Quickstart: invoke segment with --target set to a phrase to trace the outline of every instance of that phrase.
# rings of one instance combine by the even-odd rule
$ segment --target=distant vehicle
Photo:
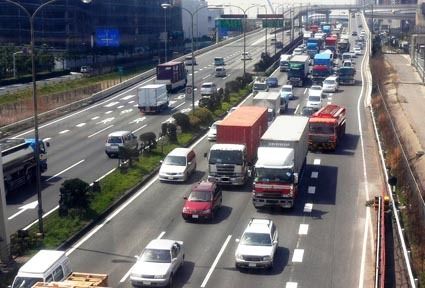
[[[358,23],[358,28],[362,28],[363,27],[361,23],[359,25]]]
[[[298,47],[299,48],[295,48],[293,51],[292,55],[302,55],[303,53],[303,49]]]
[[[307,102],[306,106],[314,108],[318,110],[319,109],[322,107],[322,89],[319,90],[319,89],[310,88],[308,94]]]
[[[362,51],[360,47],[356,46],[355,48],[354,46],[354,53],[357,55],[361,55]]]
[[[91,66],[81,66],[80,71],[80,72],[84,74],[89,73],[91,73],[93,70]]]
[[[356,71],[354,67],[340,67],[337,72],[339,77],[339,84],[342,85],[346,84],[353,85],[356,83],[355,77]]]
[[[304,116],[310,117],[311,115],[317,111],[318,110],[312,107],[310,107],[304,106],[301,111],[301,115]]]
[[[351,52],[346,52],[344,53],[343,53],[341,57],[342,61],[350,60],[351,61],[353,57],[352,56]]]
[[[287,110],[289,101],[293,99],[294,98],[293,91],[293,86],[291,85],[283,85],[280,91],[280,98],[281,102],[280,111],[282,112]]]
[[[126,147],[130,149],[134,150],[138,148],[138,143],[137,138],[132,132],[128,131],[118,131],[110,133],[107,137],[107,139],[105,145],[105,152],[110,159],[114,156],[118,157],[119,151],[119,147]]]
[[[224,58],[222,57],[215,57],[214,60],[214,66],[224,66],[225,64]]]
[[[222,191],[220,187],[215,183],[206,181],[201,181],[192,188],[189,196],[184,198],[185,202],[182,212],[182,217],[186,220],[208,219],[210,220],[214,219],[215,214],[217,213],[222,204]]]
[[[193,57],[193,59],[191,55],[187,55],[189,56],[186,56],[184,62],[186,66],[197,65],[196,58],[197,57]]]
[[[184,263],[185,254],[184,251],[184,243],[180,241],[164,239],[155,239],[150,241],[142,252],[140,256],[136,256],[137,261],[131,269],[130,274],[130,280],[132,285],[137,287],[142,286],[158,286],[165,287],[163,286],[173,287],[173,278],[179,269]]]
[[[268,87],[273,88],[278,86],[278,79],[275,77],[268,77],[266,81],[268,86]]]
[[[337,92],[339,86],[338,83],[338,77],[336,76],[331,76],[327,78],[323,81],[323,92]]]
[[[270,125],[282,109],[281,104],[281,100],[279,92],[275,91],[271,91],[267,92],[261,91],[262,92],[258,92],[253,98],[252,101],[252,105],[255,106],[264,107],[268,109],[267,113],[268,115],[268,124]],[[286,104],[285,109],[286,111],[287,105],[287,104]]]
[[[352,58],[357,58],[357,54],[355,52],[354,47],[353,50],[352,50],[348,53],[351,53]]]
[[[241,59],[242,60],[252,60],[252,58],[249,52],[244,52],[240,55],[242,56]]]
[[[353,64],[354,63],[350,60],[344,60],[342,64],[342,67],[354,67]]]
[[[257,93],[255,92],[264,91],[268,91],[269,89],[269,87],[265,79],[264,79],[259,78],[255,80],[252,87],[252,92]]]
[[[309,68],[310,58],[308,55],[298,55],[293,57],[292,57],[289,62],[288,81],[288,83],[294,86],[297,86],[302,87],[306,80],[309,72]]]
[[[188,148],[176,148],[170,152],[162,162],[161,160],[161,166],[159,172],[159,181],[173,181],[184,182],[195,172],[196,168],[196,157],[195,153],[192,149]]]
[[[217,130],[217,125],[222,121],[215,121],[210,127],[209,131],[208,132],[207,137],[209,141],[214,141],[216,140]]]
[[[272,44],[276,43],[277,39],[275,38],[271,38],[270,41],[271,45]]]
[[[227,75],[226,70],[224,66],[219,66],[215,67],[214,73],[215,77],[225,77]]]
[[[202,84],[200,90],[201,95],[211,95],[217,92],[217,85],[212,82],[206,82]]]
[[[288,54],[285,54],[280,56],[280,61],[279,65],[280,69],[281,72],[290,70],[289,69],[289,60],[291,59],[292,55]]]
[[[357,36],[358,35],[357,31],[352,31],[351,36]]]
[[[166,84],[167,91],[171,92],[176,91],[180,89],[185,87],[187,82],[187,74],[185,66],[183,62],[179,61],[170,61],[170,62],[159,64],[156,69],[156,84]]]
[[[242,235],[240,240],[237,238],[238,245],[235,254],[235,264],[236,268],[265,268],[269,269],[273,268],[274,258],[278,245],[278,229],[271,219],[256,219],[252,218]]]

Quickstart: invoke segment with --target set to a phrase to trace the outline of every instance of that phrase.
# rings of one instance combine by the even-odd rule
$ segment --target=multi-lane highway
[[[80,178],[90,183],[106,174],[117,166],[117,161],[106,156],[104,152],[104,145],[107,135],[113,131],[126,130],[132,131],[137,135],[151,131],[159,133],[161,123],[169,119],[174,112],[188,112],[191,108],[191,101],[185,101],[183,93],[173,94],[170,100],[171,108],[168,113],[163,113],[159,115],[141,115],[137,107],[136,86],[154,82],[154,76],[139,84],[96,104],[40,126],[40,138],[49,140],[51,146],[48,151],[48,170],[43,176],[43,209],[46,214],[57,206],[59,198],[59,187],[64,180],[72,178]],[[241,39],[203,54],[197,57],[198,64],[195,68],[195,84],[199,87],[202,82],[214,81],[218,87],[224,87],[225,82],[242,75],[242,67],[241,54],[243,50],[243,41]],[[27,226],[37,219],[36,196],[32,187],[28,187],[8,196],[7,205],[8,229],[10,233]],[[259,59],[260,55],[264,50],[265,30],[246,36],[247,50],[255,59]],[[224,57],[226,62],[227,77],[221,78],[215,78],[213,72],[213,57]],[[32,131],[26,131],[14,137],[32,137]],[[247,69],[251,71],[256,60],[247,61]],[[272,47],[268,47],[270,52],[274,53]],[[188,75],[190,81],[191,74]]]
[[[356,60],[356,86],[342,86],[339,92],[328,95],[325,102],[340,104],[348,109],[348,121],[345,137],[335,153],[309,153],[305,172],[301,178],[301,192],[293,209],[285,211],[277,210],[256,211],[252,205],[250,187],[236,188],[223,188],[223,206],[212,223],[186,223],[180,216],[184,196],[188,195],[191,184],[206,177],[207,163],[203,155],[211,145],[204,137],[193,145],[197,156],[197,173],[186,184],[172,184],[162,183],[155,177],[131,198],[67,251],[74,271],[105,273],[109,275],[109,285],[113,287],[130,287],[129,272],[135,261],[134,255],[138,255],[150,240],[157,237],[184,241],[186,250],[185,264],[174,278],[175,287],[371,287],[373,259],[373,234],[370,211],[364,206],[367,200],[380,193],[381,180],[373,135],[363,103],[362,86],[362,62],[368,60],[360,56]],[[234,266],[234,253],[237,245],[237,241],[251,217],[265,217],[273,219],[279,231],[279,246],[273,269],[269,271],[237,271]],[[291,101],[288,113],[299,112],[306,100],[305,88],[295,88],[296,100]],[[78,117],[70,130],[65,124],[60,131],[71,130],[63,135],[73,132],[76,122],[86,123],[92,120]],[[286,82],[286,73],[276,72],[281,85]],[[137,129],[146,125],[153,125],[146,119],[133,129]],[[353,27],[357,30],[359,18],[355,18]],[[200,60],[200,68],[211,62]],[[90,130],[83,135],[90,135],[100,130]],[[77,151],[85,148],[88,144],[75,148]],[[240,49],[236,50],[234,57],[238,58]],[[96,152],[102,153],[102,143]],[[250,97],[242,105],[250,104]],[[86,117],[97,117],[99,112]],[[128,126],[128,118],[122,125]],[[240,66],[240,62],[230,67]],[[103,128],[112,124],[105,123]],[[104,165],[98,162],[94,165]]]

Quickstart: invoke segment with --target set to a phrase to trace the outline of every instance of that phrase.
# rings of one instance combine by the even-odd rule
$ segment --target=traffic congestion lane
[[[52,144],[49,150],[49,169],[44,178],[48,179],[55,175],[59,175],[53,178],[55,185],[51,186],[51,183],[46,183],[47,188],[43,190],[43,202],[45,211],[57,206],[59,186],[63,179],[79,177],[90,183],[116,166],[116,162],[105,158],[103,151],[104,139],[109,132],[120,130],[128,130],[131,122],[137,126],[133,129],[141,133],[145,131],[160,131],[160,123],[168,119],[172,115],[158,119],[158,116],[151,116],[147,119],[139,122],[143,117],[138,113],[136,92],[132,89],[97,104],[92,108],[87,108],[81,113],[74,113],[76,116],[67,116],[66,121],[55,120],[53,124],[44,129],[42,135],[44,139],[48,139]],[[15,215],[23,206],[36,200],[31,188],[27,187],[20,195],[10,200],[7,209],[8,218]],[[12,219],[13,224],[8,226],[11,233],[25,226],[37,217],[35,209],[30,209]],[[178,108],[171,111],[190,109],[192,103],[186,103],[182,94],[172,96],[173,105]],[[98,161],[89,161],[81,157],[81,151],[85,151],[89,156],[99,155]],[[240,56],[235,56],[235,65],[240,65]],[[207,62],[212,63],[214,54],[212,54]],[[220,81],[224,83],[225,79],[216,79]],[[88,142],[86,138],[91,138],[92,142]],[[208,71],[201,71],[201,73],[211,73]],[[197,76],[197,83],[201,82]],[[97,166],[90,165],[95,162]],[[252,54],[261,53],[257,51]],[[230,79],[237,76],[233,75]]]

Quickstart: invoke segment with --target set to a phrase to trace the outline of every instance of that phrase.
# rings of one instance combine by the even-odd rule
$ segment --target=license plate
[[[151,285],[151,282],[149,281],[143,281],[143,285]]]
[[[118,146],[120,144],[111,144],[111,146]]]
[[[173,180],[174,178],[175,177],[169,176],[168,179]]]
[[[193,216],[191,217],[196,219],[200,217],[197,215],[191,215]]]
[[[248,266],[251,267],[256,267],[256,264],[254,263],[249,263]]]

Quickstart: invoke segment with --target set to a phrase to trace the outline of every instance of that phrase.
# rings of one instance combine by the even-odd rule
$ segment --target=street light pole
[[[168,40],[167,25],[167,10],[168,6],[166,5],[161,5],[161,6],[164,10],[164,46],[165,52],[164,63],[167,62],[167,44]]]
[[[36,184],[36,189],[38,205],[38,226],[40,235],[44,238],[44,232],[42,216],[43,218],[42,200],[41,189],[41,185],[40,156],[39,134],[38,123],[38,106],[36,86],[36,78],[35,55],[35,42],[34,21],[35,17],[40,10],[46,6],[58,1],[60,0],[51,0],[42,4],[31,14],[25,7],[18,3],[11,0],[3,0],[9,3],[18,7],[28,16],[30,25],[30,46],[31,54],[32,76],[32,87],[34,116],[34,135],[35,147],[34,151],[36,166],[35,176]],[[82,2],[87,4],[91,2],[91,0],[81,0]]]

